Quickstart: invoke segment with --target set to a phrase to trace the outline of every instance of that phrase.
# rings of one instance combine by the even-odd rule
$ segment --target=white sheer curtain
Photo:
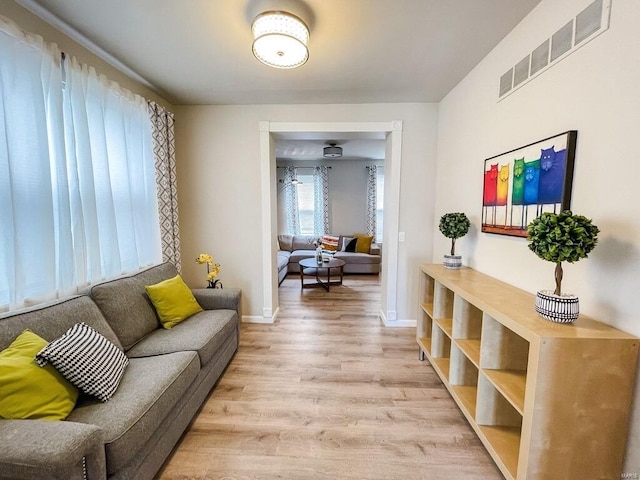
[[[79,285],[133,271],[143,266],[157,263],[161,258],[161,253],[151,126],[146,100],[123,89],[103,76],[98,76],[94,68],[79,64],[74,57],[64,61],[65,85],[65,136],[70,170],[77,176],[78,190],[72,189],[74,209],[72,213],[76,244],[75,255]]]
[[[66,61],[64,76],[61,66],[61,53],[55,45],[45,43],[40,37],[23,33],[13,22],[0,18],[0,310],[14,309],[76,292],[79,286],[130,271],[160,261],[160,246],[150,121],[145,100],[130,94],[73,61]]]
[[[314,185],[314,236],[321,236],[329,233],[329,220],[328,197],[328,168],[325,166],[315,166],[313,171]]]
[[[53,296],[73,291],[73,253],[69,215],[70,209],[65,161],[63,126],[60,52],[55,45],[44,43],[41,37],[26,34],[11,22],[0,17],[0,285],[0,310]]]

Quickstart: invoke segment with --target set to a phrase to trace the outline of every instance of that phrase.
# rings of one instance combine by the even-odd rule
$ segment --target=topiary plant
[[[439,227],[444,236],[452,240],[451,247],[451,256],[455,255],[455,241],[468,233],[470,226],[470,222],[465,213],[456,212],[454,213],[448,213],[443,215],[440,220]]]
[[[587,256],[595,247],[597,243],[597,236],[600,231],[598,227],[592,224],[592,220],[580,215],[575,215],[568,209],[558,214],[547,212],[533,220],[528,227],[528,235],[529,249],[542,259],[556,264],[555,271],[555,282],[556,286],[554,294],[561,296],[561,284],[563,275],[562,262],[574,263]]]

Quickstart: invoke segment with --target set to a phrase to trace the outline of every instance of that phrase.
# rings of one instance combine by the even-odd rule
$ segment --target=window
[[[297,178],[301,182],[296,186],[298,195],[298,208],[300,228],[300,234],[305,235],[314,235],[314,220],[315,216],[314,205],[314,179],[312,175],[298,175]]]
[[[151,125],[146,101],[113,84],[90,68],[62,55],[55,45],[43,42],[41,38],[23,33],[13,23],[0,19],[0,310],[10,310],[68,295],[91,283],[132,271],[159,261],[161,257]]]

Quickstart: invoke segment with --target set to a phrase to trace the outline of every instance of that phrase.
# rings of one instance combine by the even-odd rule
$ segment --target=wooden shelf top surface
[[[524,338],[530,341],[536,338],[615,339],[638,340],[633,336],[583,315],[572,324],[563,324],[551,322],[540,317],[535,310],[535,295],[467,267],[456,270],[446,269],[442,264],[422,264],[421,270],[449,289]],[[505,297],[510,300],[505,303]]]

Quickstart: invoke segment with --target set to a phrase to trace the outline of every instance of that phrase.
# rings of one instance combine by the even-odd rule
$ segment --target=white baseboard
[[[255,316],[243,315],[241,319],[242,323],[255,323],[270,324],[274,323],[279,313],[279,306],[275,312],[272,316]]]
[[[385,327],[417,327],[417,320],[413,319],[408,319],[400,320],[396,319],[392,320],[388,319],[384,312],[380,309],[379,315]],[[395,311],[393,315],[395,317]]]

